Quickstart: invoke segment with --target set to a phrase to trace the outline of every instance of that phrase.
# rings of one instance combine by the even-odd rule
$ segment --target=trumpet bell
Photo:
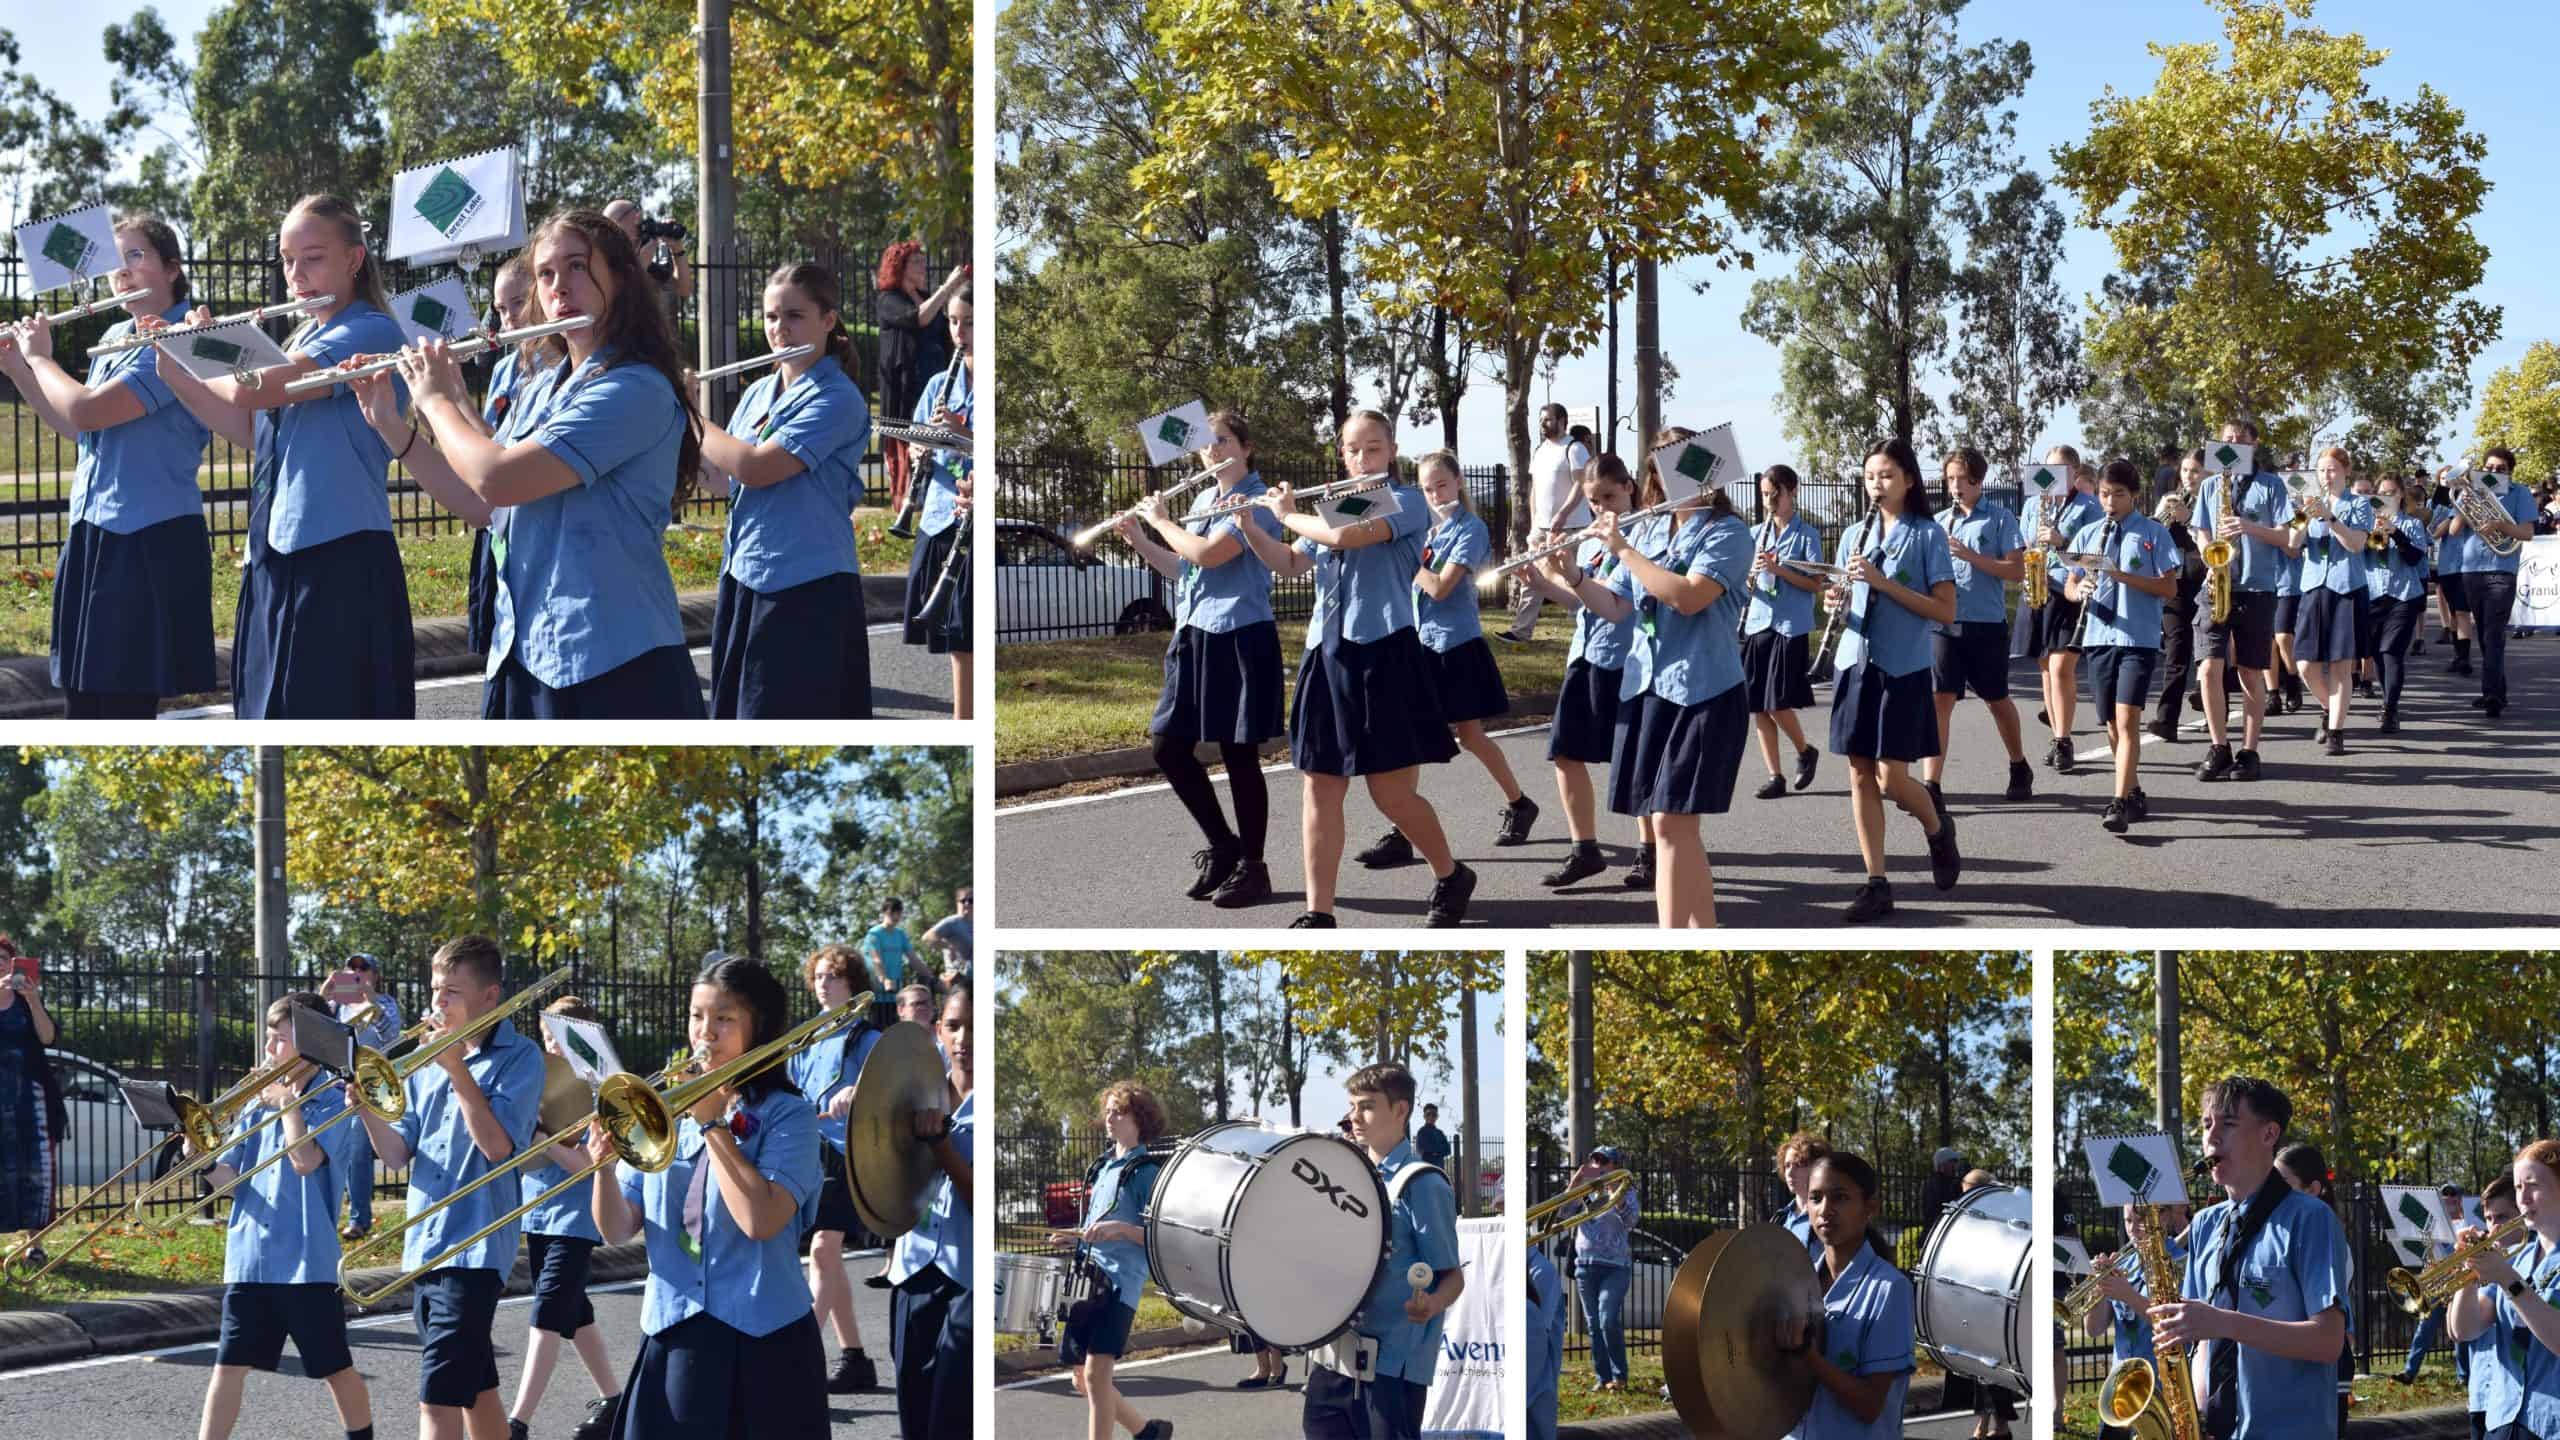
[[[625,1072],[608,1076],[598,1091],[595,1106],[596,1120],[612,1138],[617,1152],[640,1170],[653,1173],[668,1167],[676,1157],[678,1114],[641,1077]]]
[[[395,1123],[405,1116],[406,1104],[405,1083],[396,1065],[378,1052],[367,1048],[359,1048],[356,1054],[352,1087],[356,1101],[386,1123]]]

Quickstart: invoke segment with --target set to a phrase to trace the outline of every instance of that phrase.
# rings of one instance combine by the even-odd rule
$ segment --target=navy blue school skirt
[[[1831,721],[1830,750],[1845,756],[1904,761],[1923,759],[1939,753],[1932,674],[1925,666],[1898,677],[1888,677],[1871,660],[1842,675],[1836,685]]]
[[[1657,814],[1722,814],[1729,808],[1751,715],[1743,686],[1737,684],[1706,700],[1683,707],[1649,692],[1622,702],[1617,738],[1618,748],[1611,762],[1609,804],[1612,812],[1634,816]]]
[[[1211,632],[1187,625],[1175,630],[1163,657],[1164,682],[1149,727],[1149,734],[1198,741],[1255,745],[1285,733],[1284,676],[1276,622],[1263,621],[1224,632]]]
[[[414,642],[405,578],[396,542],[388,531],[363,531],[290,553],[263,546],[243,572],[236,611],[232,674],[235,714],[244,719],[409,719],[415,716]]]
[[[1443,718],[1452,724],[1508,714],[1510,702],[1489,643],[1480,635],[1445,652],[1424,649]]]
[[[2364,591],[2345,594],[2321,588],[2301,596],[2295,619],[2295,657],[2300,662],[2354,661],[2370,651],[2365,640],[2369,597]]]
[[[654,648],[597,677],[565,687],[551,687],[531,675],[512,651],[484,687],[482,719],[703,719],[705,712],[699,681],[686,646],[678,644]]]
[[[2040,609],[2027,607],[2022,598],[2015,607],[2011,622],[2010,657],[2015,658],[2039,658],[2052,650],[2076,651],[2075,639],[2080,629],[2081,606],[2065,598],[2061,584],[2057,583],[2051,587],[2047,604]]]
[[[644,1339],[613,1412],[611,1434],[618,1440],[763,1440],[763,1436],[823,1440],[831,1433],[823,1347],[814,1313],[805,1314],[768,1335],[751,1338],[708,1313],[699,1313]]]
[[[1305,652],[1299,669],[1290,720],[1291,756],[1296,768],[1307,773],[1346,777],[1391,772],[1422,764],[1444,763],[1454,758],[1459,748],[1440,709],[1418,634],[1407,627],[1371,643],[1335,641]]]
[[[84,522],[74,523],[58,557],[53,601],[50,679],[60,689],[172,696],[210,691],[216,687],[206,524],[198,512],[121,534]]]
[[[724,571],[719,582],[712,637],[713,719],[867,719],[873,717],[867,630],[860,576],[848,571],[768,593],[752,590]]]
[[[1770,628],[1743,638],[1741,658],[1748,709],[1754,714],[1810,708],[1814,704],[1810,676],[1811,641],[1809,635],[1786,636]]]
[[[486,526],[474,530],[467,587],[467,642],[472,653],[485,656],[494,637],[497,587],[497,570],[490,557],[490,531]]]
[[[973,585],[970,572],[974,568],[965,556],[952,581],[958,595],[945,595],[939,621],[922,612],[958,538],[966,532],[967,522],[964,518],[916,544],[912,552],[903,606],[905,644],[924,644],[931,654],[972,652]]]
[[[1622,709],[1618,698],[1623,672],[1620,668],[1599,669],[1583,658],[1571,662],[1561,687],[1551,723],[1548,756],[1549,760],[1572,760],[1588,764],[1609,762],[1613,757]]]

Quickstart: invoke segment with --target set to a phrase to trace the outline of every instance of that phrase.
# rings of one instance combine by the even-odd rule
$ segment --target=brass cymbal
[[[1782,1225],[1763,1224],[1710,1236],[1686,1257],[1675,1276],[1665,1308],[1662,1341],[1666,1375],[1678,1413],[1696,1435],[1724,1440],[1779,1440],[1799,1422],[1812,1404],[1814,1381],[1799,1357],[1780,1354],[1777,1335],[1781,1319],[1801,1318],[1818,1327],[1823,1313],[1816,1278],[1803,1243]]]
[[[928,1145],[914,1137],[911,1118],[922,1109],[948,1109],[947,1083],[940,1054],[925,1026],[902,1020],[887,1027],[871,1049],[854,1084],[854,1097],[847,1121],[846,1169],[857,1211],[866,1227],[884,1238],[905,1234],[923,1218],[932,1181],[941,1173]]]
[[[566,1058],[546,1051],[544,1083],[536,1121],[537,1130],[555,1139],[583,1143],[583,1138],[565,1134],[566,1128],[580,1124],[595,1110],[594,1092]]]

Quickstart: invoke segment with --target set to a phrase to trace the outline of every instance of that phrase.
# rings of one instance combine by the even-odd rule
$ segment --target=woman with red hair
[[[948,302],[966,286],[971,268],[966,264],[956,265],[938,289],[927,294],[927,265],[922,247],[914,241],[898,241],[885,249],[875,276],[879,390],[883,414],[901,418],[912,414],[926,381],[949,360],[949,349],[939,320]],[[893,512],[903,506],[910,475],[910,458],[906,444],[885,438],[879,442],[890,485],[889,505]]]

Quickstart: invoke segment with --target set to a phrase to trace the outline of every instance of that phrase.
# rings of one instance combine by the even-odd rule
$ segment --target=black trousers
[[[2182,715],[2187,693],[2193,682],[2196,670],[2195,651],[2195,617],[2171,614],[2164,617],[2162,631],[2161,686],[2153,707],[2153,721],[2161,727],[2174,730]]]
[[[2517,576],[2511,573],[2473,572],[2464,579],[2473,601],[2475,636],[2479,645],[2481,694],[2489,701],[2503,705],[2507,697],[2505,658],[2509,626],[2515,602]]]
[[[928,1266],[892,1292],[891,1342],[897,1408],[903,1440],[966,1440],[972,1434],[970,1313],[966,1293],[938,1269]]]

